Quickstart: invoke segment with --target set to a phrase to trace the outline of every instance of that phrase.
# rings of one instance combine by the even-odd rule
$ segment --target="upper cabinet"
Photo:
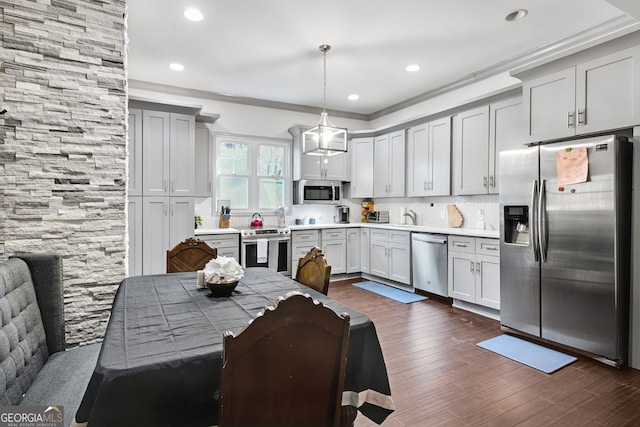
[[[453,120],[452,140],[453,150],[453,195],[497,194],[499,190],[498,182],[499,170],[498,156],[501,151],[520,148],[526,142],[523,127],[524,119],[521,98],[516,97],[459,113]]]
[[[453,119],[453,150],[454,180],[453,193],[456,195],[489,194],[489,175],[488,171],[489,151],[489,105],[458,113]]]
[[[141,196],[143,184],[142,173],[142,151],[143,147],[142,140],[143,131],[142,126],[142,109],[130,108],[128,115],[128,178],[127,183],[129,196]]]
[[[380,136],[374,138],[374,197],[403,197],[405,192],[405,129]]]
[[[575,66],[523,82],[523,101],[526,120],[527,142],[542,141],[634,126],[640,124],[640,47],[633,47],[582,63]]]
[[[213,134],[206,124],[197,122],[195,130],[195,197],[212,197],[213,188],[214,140]]]
[[[293,171],[292,178],[294,181],[301,180],[320,180],[349,181],[350,177],[350,170],[351,146],[346,153],[328,156],[304,155],[302,149],[302,133],[304,130],[298,126],[294,126],[288,130],[293,137],[292,151],[293,155]]]
[[[451,126],[451,119],[448,117],[443,119],[410,128],[407,134],[407,175],[406,179],[407,187],[407,196],[433,196],[450,195]]]
[[[147,196],[193,196],[195,191],[195,118],[191,115],[143,110],[143,129],[143,194]]]
[[[349,143],[349,149],[351,153],[351,169],[350,198],[369,198],[373,197],[374,161],[374,146],[373,137],[367,138],[354,138]]]
[[[309,180],[326,180],[349,181],[349,157],[348,153],[331,156],[300,155],[300,179]]]

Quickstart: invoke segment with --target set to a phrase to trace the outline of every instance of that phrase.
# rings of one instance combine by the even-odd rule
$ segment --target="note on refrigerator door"
[[[556,152],[556,162],[557,170],[558,186],[561,186],[586,182],[588,177],[588,162],[587,147],[581,147],[573,149],[569,148],[563,151]]]

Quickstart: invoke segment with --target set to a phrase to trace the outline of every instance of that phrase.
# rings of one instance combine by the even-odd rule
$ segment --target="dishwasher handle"
[[[447,240],[446,236],[433,234],[416,233],[412,233],[412,240],[417,241],[431,243],[442,244],[446,244]]]

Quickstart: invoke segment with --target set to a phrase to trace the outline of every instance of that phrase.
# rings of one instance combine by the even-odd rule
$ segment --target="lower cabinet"
[[[319,243],[318,230],[314,229],[315,230],[296,230],[292,231],[291,268],[291,278],[295,280],[299,259],[304,257],[314,246],[320,246]]]
[[[370,229],[366,228],[360,228],[360,271],[363,273],[370,273]]]
[[[347,252],[346,245],[346,228],[339,228],[337,229],[322,229],[322,237],[321,248],[328,263],[331,267],[331,274],[337,274],[346,273],[346,256]]]
[[[210,246],[217,249],[218,256],[233,257],[240,263],[240,235],[234,233],[232,234],[223,234],[201,235],[195,236],[206,243]]]
[[[360,229],[355,228],[353,229],[347,229],[346,242],[346,273],[357,273],[361,271],[361,260]]]
[[[185,239],[194,235],[194,198],[190,197],[142,197],[142,273],[146,275],[151,274],[161,274],[166,272],[166,251]]]
[[[448,242],[448,285],[449,297],[485,306],[499,310],[500,306],[500,288],[499,239],[478,238],[462,236],[450,236]]]
[[[378,276],[409,285],[411,282],[410,232],[388,230],[370,229],[370,274]]]

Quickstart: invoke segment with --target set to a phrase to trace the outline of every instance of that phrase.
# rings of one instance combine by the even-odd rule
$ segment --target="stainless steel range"
[[[244,267],[266,267],[287,276],[291,276],[291,230],[287,227],[283,228],[261,228],[241,230],[241,265]]]

